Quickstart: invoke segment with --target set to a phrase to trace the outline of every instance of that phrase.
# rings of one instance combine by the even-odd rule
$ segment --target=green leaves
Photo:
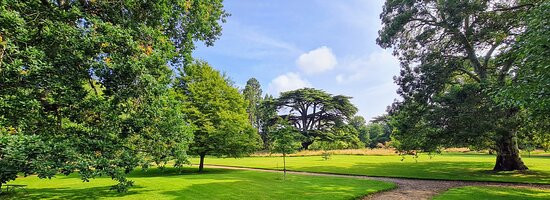
[[[520,48],[528,49],[542,43],[532,41],[522,42],[528,35],[547,29],[539,28],[535,24],[529,25],[529,16],[533,19],[540,18],[545,3],[540,1],[522,1],[512,2],[490,1],[424,1],[420,2],[387,0],[381,15],[383,27],[379,32],[378,44],[384,48],[393,48],[402,65],[400,76],[396,78],[396,82],[400,87],[397,92],[402,96],[403,101],[394,103],[390,111],[394,128],[394,138],[400,141],[397,146],[402,150],[411,150],[415,149],[434,151],[442,147],[467,146],[479,148],[496,148],[513,152],[502,152],[501,155],[511,155],[516,158],[503,158],[498,160],[514,160],[518,164],[504,169],[523,169],[522,164],[514,144],[517,130],[526,125],[518,111],[525,109],[527,113],[544,107],[539,105],[528,108],[511,92],[498,93],[512,84],[528,86],[527,81],[521,83],[516,81],[522,78],[522,71],[529,68],[527,56],[523,57]],[[531,88],[530,94],[548,86],[538,83],[525,88]],[[546,56],[529,54],[533,60],[548,60]],[[533,71],[525,74],[538,74]],[[537,53],[546,51],[539,49]],[[539,120],[544,124],[547,120]]]
[[[146,167],[152,163],[163,166],[170,160],[175,160],[176,167],[186,163],[186,152],[192,136],[190,126],[186,123],[180,98],[171,88],[173,74],[171,67],[189,59],[195,42],[202,41],[210,45],[221,33],[221,23],[227,15],[220,0],[198,1],[186,1],[185,8],[182,1],[143,1],[123,0],[114,4],[108,1],[40,1],[0,0],[0,112],[0,129],[12,128],[18,132],[13,135],[1,135],[6,138],[0,149],[0,158],[13,155],[16,159],[36,161],[34,165],[24,165],[12,160],[13,165],[2,163],[0,167],[6,167],[14,173],[36,173],[41,177],[48,177],[59,172],[66,174],[77,171],[85,182],[99,175],[107,175],[120,182],[114,189],[124,191],[133,184],[124,175],[139,165]],[[2,176],[2,183],[14,179],[13,175]],[[44,151],[34,151],[44,146]],[[29,140],[29,144],[17,143]]]
[[[246,112],[247,103],[237,89],[231,86],[229,80],[203,61],[197,61],[192,64],[185,66],[178,77],[177,90],[183,96],[182,101],[185,106],[183,109],[187,120],[195,127],[194,132],[194,139],[190,147],[192,153],[198,155],[209,155],[239,157],[252,152],[259,147],[259,136],[248,120],[248,116]]]
[[[285,119],[279,119],[277,123],[269,130],[271,130],[270,135],[272,136],[273,144],[271,151],[276,153],[289,154],[296,152],[301,146],[300,142],[302,139],[302,137],[297,129],[289,124]]]
[[[279,111],[288,112],[279,117],[289,120],[291,124],[297,128],[303,136],[302,145],[305,150],[316,140],[332,140],[340,138],[343,132],[341,130],[345,123],[357,112],[357,108],[349,101],[350,97],[339,95],[334,96],[321,90],[310,88],[305,88],[281,93],[281,96],[274,101],[272,106],[277,108]]]

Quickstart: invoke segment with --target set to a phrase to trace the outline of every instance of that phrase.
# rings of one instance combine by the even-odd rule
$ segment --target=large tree
[[[347,121],[352,118],[358,109],[349,101],[351,97],[340,95],[332,95],[321,90],[310,88],[304,88],[281,93],[280,97],[273,102],[276,108],[282,113],[281,118],[289,120],[293,126],[297,128],[303,136],[302,147],[306,150],[316,140],[332,140],[339,136],[341,132],[337,129],[344,126]]]
[[[278,118],[277,111],[274,103],[275,99],[272,95],[266,94],[258,107],[258,116],[257,114],[258,130],[260,135],[263,142],[263,146],[264,150],[268,150],[271,146],[273,141],[270,135],[271,129],[274,124],[276,124]]]
[[[249,120],[253,127],[257,129],[258,132],[261,137],[263,144],[263,149],[267,151],[270,147],[272,142],[269,136],[270,129],[274,124],[277,120],[277,116],[276,109],[273,105],[274,98],[270,95],[266,94],[262,99],[262,93],[261,86],[258,80],[254,78],[250,78],[247,83],[243,91],[243,94],[248,104],[247,111],[249,118]]]
[[[260,107],[262,99],[262,93],[261,86],[258,80],[254,78],[250,78],[247,82],[245,88],[243,89],[243,93],[244,97],[248,104],[247,109],[248,117],[251,124],[254,128],[259,129],[260,127],[259,117],[260,113]]]
[[[403,101],[395,103],[390,110],[392,114],[392,122],[396,129],[394,136],[399,141],[397,146],[402,150],[419,149],[433,151],[440,147],[459,146],[487,146],[498,151],[494,170],[522,170],[527,169],[520,157],[517,142],[518,129],[522,126],[520,117],[521,107],[503,104],[495,96],[498,91],[516,77],[515,71],[522,68],[516,51],[517,37],[525,32],[525,15],[538,6],[541,1],[501,1],[497,0],[477,1],[411,1],[387,0],[381,15],[383,26],[379,33],[378,44],[384,48],[392,48],[401,61],[402,70],[395,82],[400,86],[398,93],[403,97]]]
[[[178,84],[176,86],[178,92],[183,95],[182,101],[185,105],[184,112],[190,123],[194,125],[194,139],[190,146],[190,153],[200,156],[199,171],[202,172],[204,164],[204,159],[206,155],[238,157],[252,152],[257,149],[260,141],[259,137],[255,130],[248,121],[248,116],[246,112],[247,103],[243,97],[236,88],[232,86],[231,81],[203,61],[197,61],[193,63],[185,66],[181,71]]]
[[[546,13],[550,10],[550,2],[546,1],[538,6],[533,8],[525,18],[526,28],[525,33],[520,36],[516,45],[517,64],[522,67],[516,70],[517,76],[504,87],[498,94],[497,98],[506,104],[525,108],[522,114],[526,115],[524,125],[520,131],[524,132],[521,139],[525,142],[549,150],[550,148],[550,97],[550,91],[548,85],[550,82],[550,49],[548,45],[550,42],[550,15]]]
[[[16,178],[19,173],[26,175],[36,173],[40,177],[51,177],[60,172],[67,174],[76,171],[87,181],[96,176],[107,175],[120,182],[115,188],[121,192],[133,183],[124,176],[138,165],[146,166],[153,162],[160,164],[175,159],[178,166],[185,162],[185,154],[190,137],[189,127],[183,122],[183,115],[178,109],[181,105],[169,87],[173,73],[168,64],[189,59],[195,41],[203,41],[209,46],[220,35],[221,27],[219,23],[227,16],[220,0],[166,1],[144,1],[122,0],[118,1],[56,0],[0,0],[0,170],[0,185]]]

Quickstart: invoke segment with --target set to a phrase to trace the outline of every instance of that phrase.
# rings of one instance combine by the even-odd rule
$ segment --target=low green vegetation
[[[466,199],[487,200],[491,200],[496,199],[505,200],[528,199],[535,200],[550,199],[550,190],[531,189],[523,188],[499,187],[484,187],[469,186],[465,187],[454,188],[434,197],[434,200],[459,200]]]
[[[325,160],[320,156],[288,157],[286,161],[287,169],[299,171],[318,172],[363,175],[432,179],[463,180],[514,182],[550,184],[550,157],[536,156],[527,157],[523,158],[525,163],[530,166],[530,170],[523,172],[514,171],[508,172],[496,172],[491,170],[494,163],[494,156],[490,155],[460,154],[446,154],[431,156],[422,154],[416,159],[412,156],[367,156],[345,155],[333,155],[330,160]],[[247,167],[273,169],[280,169],[283,167],[282,160],[278,157],[247,157],[242,159],[222,158],[212,158],[205,164],[210,164]]]
[[[352,199],[382,190],[386,190],[396,187],[391,183],[361,179],[297,175],[291,174],[287,175],[286,180],[282,180],[282,174],[277,173],[219,169],[207,169],[202,173],[196,173],[196,168],[186,168],[180,173],[174,168],[166,168],[164,172],[158,169],[152,169],[146,172],[139,170],[133,172],[127,177],[135,182],[135,186],[128,193],[119,193],[109,190],[110,186],[116,182],[109,177],[96,178],[87,183],[83,183],[77,175],[64,176],[60,175],[55,177],[51,180],[45,179],[40,179],[35,176],[20,178],[7,184],[25,184],[29,193],[17,192],[17,195],[5,196],[9,199],[19,199],[23,197],[27,199],[129,199],[328,199],[332,200],[341,199]]]

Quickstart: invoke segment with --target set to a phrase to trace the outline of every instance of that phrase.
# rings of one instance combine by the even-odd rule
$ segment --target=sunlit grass
[[[461,200],[465,199],[488,200],[493,200],[497,199],[502,200],[530,199],[535,200],[550,199],[550,190],[523,188],[501,187],[490,187],[470,186],[464,187],[454,188],[434,197],[434,200]]]
[[[325,160],[320,156],[313,156],[291,157],[287,158],[287,169],[300,171],[363,175],[432,179],[463,180],[491,181],[535,183],[550,184],[550,157],[541,156],[523,157],[524,162],[530,169],[529,171],[521,172],[516,171],[512,172],[495,172],[491,171],[494,165],[495,159],[494,155],[450,153],[439,155],[431,156],[423,154],[416,158],[413,156],[369,156],[347,155],[333,155],[330,160]],[[206,164],[211,164],[259,168],[272,169],[282,169],[283,165],[281,157],[248,157],[235,159],[233,158],[209,158],[205,159]],[[196,159],[191,160],[196,163]]]
[[[250,199],[352,199],[382,190],[387,190],[393,188],[395,184],[361,179],[311,176],[287,174],[286,180],[282,180],[282,174],[278,173],[217,169],[206,169],[205,173],[200,174],[196,173],[196,169],[186,168],[182,173],[172,168],[167,168],[164,172],[154,168],[146,172],[138,170],[129,175],[129,179],[135,181],[135,186],[127,193],[122,194],[109,190],[110,186],[117,183],[109,178],[101,178],[93,179],[87,183],[81,181],[76,175],[64,176],[58,176],[51,180],[41,179],[34,176],[21,178],[7,184],[23,184],[27,185],[28,194],[21,190],[15,195],[1,195],[0,199],[82,199],[237,199],[241,200]]]

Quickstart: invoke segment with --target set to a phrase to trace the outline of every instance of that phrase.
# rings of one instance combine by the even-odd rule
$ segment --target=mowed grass
[[[438,195],[433,198],[435,200],[461,200],[465,199],[488,200],[492,200],[496,199],[503,200],[509,200],[526,199],[537,200],[550,199],[550,190],[523,188],[499,187],[491,187],[469,186],[464,187],[453,188],[443,193]]]
[[[282,173],[277,173],[220,169],[206,169],[205,173],[196,173],[197,168],[185,168],[182,173],[172,168],[168,168],[164,171],[154,169],[144,172],[140,170],[134,172],[128,177],[136,183],[128,192],[123,194],[109,190],[110,186],[117,183],[109,178],[99,178],[93,179],[89,182],[82,182],[77,175],[64,176],[60,175],[50,180],[46,179],[40,179],[34,176],[17,179],[7,184],[25,184],[29,193],[27,195],[21,190],[14,195],[2,195],[0,199],[119,199],[236,199],[240,200],[251,199],[325,199],[329,200],[344,199],[354,199],[378,191],[391,189],[396,186],[391,183],[361,179],[299,175],[287,174],[286,180],[282,180]]]
[[[550,157],[542,156],[532,156],[529,158],[522,158],[525,163],[531,170],[523,172],[492,172],[495,160],[495,156],[491,155],[467,154],[446,154],[436,155],[431,157],[427,155],[421,155],[416,159],[412,156],[405,156],[404,160],[402,156],[395,155],[391,156],[371,156],[349,155],[333,155],[330,160],[323,160],[321,156],[313,156],[287,157],[287,169],[299,171],[362,175],[431,179],[488,181],[533,183],[546,184],[550,184]],[[234,159],[236,158],[218,158],[210,157],[205,159],[206,164],[272,169],[282,169],[283,162],[281,157],[249,157]],[[197,159],[191,159],[195,164]]]

